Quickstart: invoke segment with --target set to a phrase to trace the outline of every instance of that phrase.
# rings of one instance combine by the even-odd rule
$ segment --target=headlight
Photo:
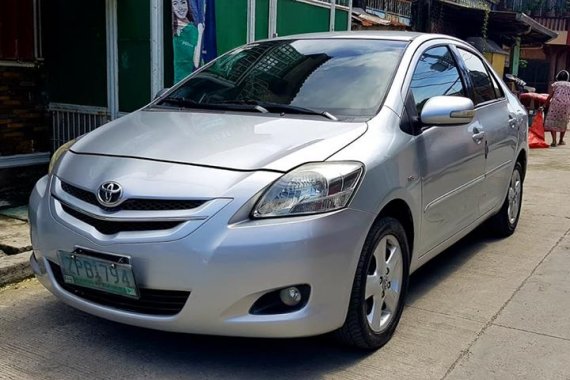
[[[75,143],[77,139],[74,139],[67,142],[58,148],[54,153],[50,161],[48,170],[48,174],[51,174],[53,169],[54,168],[56,164],[63,155],[65,153],[69,150],[71,146]]]
[[[324,162],[303,165],[286,174],[276,181],[264,194],[257,203],[253,210],[252,216],[257,218],[313,214],[337,210],[343,208],[347,205],[357,186],[363,171],[363,164],[358,162]]]

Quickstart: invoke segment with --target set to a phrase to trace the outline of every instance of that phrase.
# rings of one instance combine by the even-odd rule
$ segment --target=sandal
[[[559,146],[564,145],[566,145],[565,141],[559,141],[558,144]]]
[[[557,146],[556,142],[552,142],[550,145],[550,147],[556,147]]]

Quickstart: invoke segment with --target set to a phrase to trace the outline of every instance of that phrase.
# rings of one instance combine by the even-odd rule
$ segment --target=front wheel
[[[499,237],[507,237],[513,234],[517,226],[519,220],[522,203],[523,189],[523,181],[522,168],[521,164],[517,162],[511,176],[508,189],[507,195],[501,208],[500,211],[489,220],[489,226],[493,234]]]
[[[343,326],[336,332],[336,336],[343,342],[356,347],[366,349],[376,349],[381,347],[390,340],[399,322],[402,313],[408,285],[410,255],[405,231],[399,221],[390,217],[385,217],[376,222],[369,234],[360,257],[353,285],[349,307],[346,320]]]

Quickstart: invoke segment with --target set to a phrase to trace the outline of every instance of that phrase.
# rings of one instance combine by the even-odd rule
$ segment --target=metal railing
[[[375,10],[393,14],[404,17],[411,18],[412,14],[412,0],[366,0],[366,7]]]
[[[492,0],[451,0],[451,1],[456,3],[465,7],[476,9],[485,10],[491,10],[493,5],[493,4]]]
[[[349,0],[336,0],[335,3],[338,6],[344,7],[348,7],[349,5]],[[306,1],[316,3],[323,3],[327,5],[331,3],[331,0],[304,0]]]
[[[570,2],[566,0],[501,0],[500,7],[504,9],[518,12],[522,12],[534,16],[545,16],[552,17],[566,15],[570,9]]]
[[[110,119],[108,108],[58,103],[50,103],[48,109],[50,114],[52,129],[52,147],[53,151],[66,142],[88,132],[89,132],[108,122]]]

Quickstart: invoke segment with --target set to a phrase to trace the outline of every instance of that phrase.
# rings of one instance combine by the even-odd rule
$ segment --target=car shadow
[[[482,225],[449,248],[431,260],[420,268],[411,276],[408,290],[407,303],[408,305],[412,304],[427,293],[439,282],[445,279],[461,268],[489,245],[501,239],[493,237],[486,225]]]
[[[33,366],[41,369],[53,361],[61,363],[80,362],[94,378],[104,378],[108,372],[98,364],[104,361],[106,366],[112,366],[113,378],[215,378],[236,378],[255,379],[282,378],[317,379],[352,366],[369,356],[372,352],[353,349],[341,345],[329,336],[289,339],[238,338],[187,334],[159,331],[125,325],[91,316],[53,299],[43,307],[44,321],[58,321],[54,328],[59,334],[53,337],[49,327],[42,334],[53,338],[54,344],[60,347],[76,345],[78,350],[51,353],[43,364],[40,357]],[[84,355],[90,351],[90,358]]]

